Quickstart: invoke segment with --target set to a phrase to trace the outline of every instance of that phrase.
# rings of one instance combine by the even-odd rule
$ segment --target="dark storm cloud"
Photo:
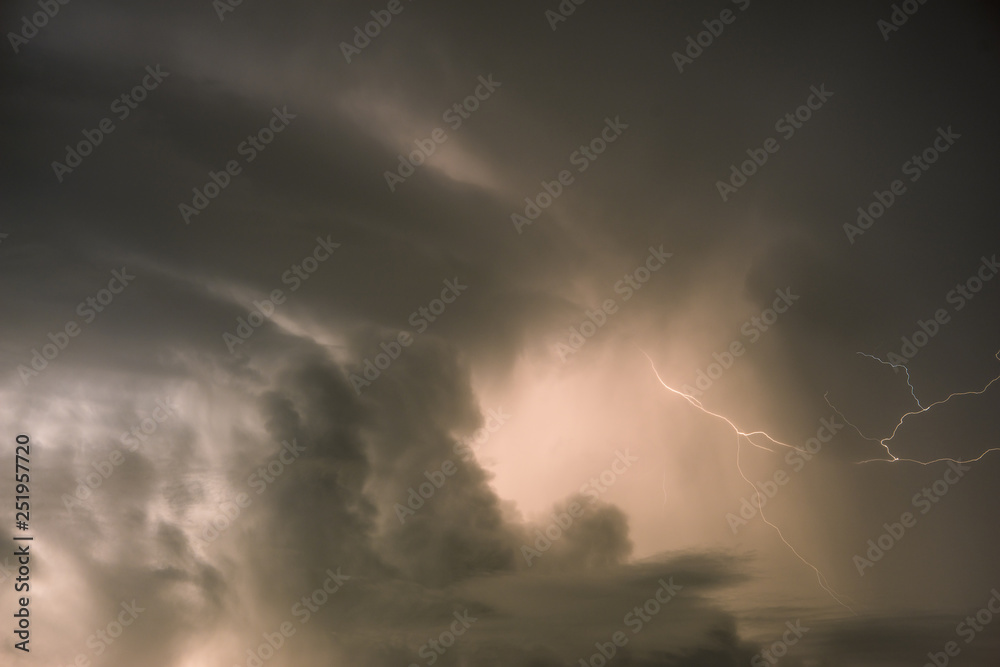
[[[711,184],[728,169],[726,145],[734,159],[768,135],[772,121],[827,78],[820,59],[814,79],[769,60],[739,72],[744,81],[734,86],[731,71],[707,68],[707,57],[723,58],[738,43],[722,40],[675,83],[635,94],[635,78],[674,76],[666,64],[678,38],[659,21],[637,26],[632,8],[604,12],[604,24],[582,9],[572,20],[584,43],[600,30],[595,50],[573,49],[563,31],[550,35],[529,28],[522,8],[493,9],[475,20],[534,37],[521,58],[498,57],[509,44],[481,39],[482,30],[430,25],[416,4],[397,18],[398,34],[385,33],[351,67],[331,67],[333,43],[310,38],[330,12],[309,12],[315,23],[303,28],[301,75],[281,81],[277,67],[259,68],[261,44],[292,36],[280,29],[251,44],[240,38],[265,21],[298,26],[305,12],[288,8],[262,18],[261,8],[243,7],[224,24],[185,31],[186,55],[159,31],[150,40],[108,44],[116,53],[88,68],[62,46],[53,54],[56,77],[24,74],[43,56],[26,52],[18,75],[34,93],[21,98],[18,116],[33,119],[36,134],[17,144],[36,188],[64,144],[101,116],[109,101],[129,87],[145,65],[162,61],[172,75],[58,190],[89,201],[74,226],[65,212],[52,212],[68,250],[84,242],[103,254],[123,243],[155,253],[189,271],[211,265],[219,274],[267,287],[294,256],[293,238],[263,221],[284,218],[304,233],[332,233],[356,248],[338,259],[344,270],[361,271],[368,289],[337,294],[344,313],[397,323],[423,296],[400,286],[399,271],[433,280],[456,270],[464,270],[483,292],[519,305],[488,329],[495,333],[504,324],[517,341],[516,320],[538,320],[525,289],[598,267],[607,241],[628,255],[645,243],[663,241],[690,249],[674,284],[694,284],[712,241],[732,231],[746,205],[779,240],[794,223],[808,257],[835,252],[836,261],[820,264],[824,285],[859,283],[884,286],[901,278],[878,273],[877,228],[848,249],[825,201],[809,196],[814,210],[779,210],[848,170],[864,157],[846,154],[837,133],[882,130],[878,119],[906,116],[915,131],[902,138],[879,136],[880,155],[901,155],[922,147],[937,125],[954,122],[922,103],[920,120],[908,98],[863,98],[853,90],[867,80],[848,68],[864,69],[883,44],[845,53],[830,83],[835,98],[755,178],[756,192],[740,191],[728,207],[713,199]],[[422,52],[404,65],[389,55],[405,52],[416,37],[435,37],[436,50],[465,56],[468,79],[506,64],[504,89],[459,132],[475,152],[491,156],[491,168],[513,181],[500,193],[450,185],[426,167],[395,196],[388,196],[377,174],[394,164],[396,148],[379,143],[377,127],[361,127],[328,100],[346,92],[373,100],[363,115],[389,104],[412,113],[415,140],[468,85],[455,73],[440,81],[428,73],[444,67]],[[603,170],[601,181],[583,173],[572,188],[616,219],[613,241],[601,220],[580,212],[572,235],[535,224],[523,239],[512,234],[506,219],[563,166],[572,148],[594,136],[606,115],[621,115],[631,124],[627,134],[591,170]],[[273,104],[303,111],[292,126],[188,227],[177,224],[176,206],[230,158],[241,139],[263,125]],[[605,71],[613,65],[593,62],[602,51],[627,37],[641,47],[622,54],[606,84],[580,87],[577,77],[553,77],[563,99],[539,89],[543,80],[530,74],[539,62],[558,71]],[[753,273],[762,297],[782,282],[815,283],[816,259],[783,270],[770,256]],[[756,30],[754,42],[802,38],[756,5],[729,30]],[[829,326],[839,330],[865,299],[841,290],[822,299]],[[803,52],[818,53],[860,24],[828,16]],[[902,81],[895,70],[884,75],[931,101],[944,99],[939,86],[954,85],[951,71],[935,80]],[[671,109],[679,117],[656,118],[636,102],[658,96],[662,105],[681,92],[691,103]],[[955,167],[946,171],[973,192],[990,169]],[[197,45],[208,51],[244,53],[248,60],[194,61]],[[795,174],[794,159],[807,154],[830,156],[817,162],[820,174]],[[328,271],[315,280],[325,298],[342,276]],[[702,109],[739,109],[736,118],[705,118]],[[864,267],[843,260],[850,249],[877,261]],[[787,91],[778,105],[752,93],[779,88]],[[616,177],[604,161],[630,165],[627,178]],[[671,127],[692,128],[678,145],[668,132]],[[972,136],[985,133],[972,117],[961,127]],[[39,275],[57,259],[19,270]],[[459,10],[445,16],[456,24],[471,17]],[[919,187],[950,189],[949,184],[924,180]],[[666,174],[670,164],[686,165],[684,173]],[[716,227],[690,222],[697,218],[715,220]],[[77,231],[85,218],[89,244]],[[841,202],[840,219],[854,208]],[[628,137],[654,136],[640,145]],[[698,169],[709,155],[718,163]],[[442,210],[441,187],[451,204]],[[865,127],[845,123],[863,116]],[[139,151],[127,157],[126,140]],[[45,53],[44,32],[35,51]],[[330,79],[319,86],[310,73]],[[686,199],[683,212],[668,214]],[[692,190],[707,194],[691,201]]]
[[[264,604],[273,625],[285,620],[300,591],[308,594],[328,569],[343,569],[353,580],[334,600],[288,655],[308,656],[327,628],[351,638],[341,648],[376,665],[382,652],[398,655],[413,651],[448,624],[452,610],[467,608],[481,621],[460,654],[478,650],[507,653],[512,664],[526,664],[525,646],[533,644],[561,660],[590,645],[586,636],[621,629],[606,619],[608,606],[622,607],[634,598],[642,602],[654,593],[660,577],[678,576],[692,599],[698,590],[733,582],[728,561],[699,559],[607,569],[628,551],[611,544],[624,539],[624,518],[616,508],[602,508],[566,532],[564,543],[546,555],[548,577],[530,573],[520,561],[518,546],[529,531],[503,517],[483,471],[474,462],[463,462],[463,471],[407,525],[398,525],[386,498],[401,498],[408,471],[421,469],[419,460],[400,470],[368,463],[422,452],[429,463],[453,452],[445,427],[464,389],[464,381],[441,366],[440,351],[412,350],[429,361],[411,378],[405,371],[387,382],[376,407],[363,408],[341,371],[306,352],[279,373],[273,387],[255,397],[244,388],[234,391],[260,415],[271,439],[297,440],[306,450],[258,502],[233,519],[219,538],[197,543],[198,536],[213,536],[203,515],[197,519],[195,546],[179,526],[187,523],[183,496],[193,505],[203,484],[195,482],[184,491],[172,524],[153,518],[160,488],[199,474],[190,466],[161,469],[141,487],[127,484],[144,469],[129,461],[86,501],[72,503],[73,514],[60,520],[74,546],[76,566],[86,568],[88,586],[102,597],[90,600],[98,615],[132,595],[149,611],[147,629],[129,634],[113,655],[122,661],[158,645],[158,664],[172,664],[182,636],[222,626],[244,598]],[[709,633],[726,614],[705,609],[705,620],[696,622],[702,605],[687,601],[678,606],[696,605],[673,620]],[[262,463],[238,444],[228,467],[235,482]],[[377,508],[367,490],[378,473],[390,490]],[[187,452],[182,459],[197,461],[217,449],[220,443],[198,442],[199,452]],[[375,521],[378,508],[388,519],[380,532]],[[226,402],[209,399],[212,412],[224,410]],[[434,415],[440,425],[427,431],[426,415]],[[549,619],[549,630],[537,623],[540,617]],[[539,606],[542,599],[552,606],[549,613]],[[225,573],[207,564],[217,559]],[[395,439],[407,433],[405,446]]]
[[[663,8],[588,2],[553,32],[537,3],[412,3],[348,65],[338,45],[381,4],[243,3],[220,22],[210,1],[157,6],[73,0],[17,54],[3,58],[3,213],[0,275],[5,283],[2,360],[8,383],[5,422],[45,424],[38,437],[61,455],[42,462],[48,490],[37,506],[49,519],[38,575],[54,583],[68,571],[75,621],[53,657],[66,662],[133,597],[148,610],[108,655],[119,664],[175,665],[222,636],[232,639],[208,660],[237,660],[337,567],[353,577],[279,657],[301,665],[324,654],[370,665],[420,663],[419,648],[465,608],[479,618],[442,664],[567,665],[587,657],[670,575],[685,587],[618,660],[635,665],[742,665],[771,640],[748,633],[724,599],[755,578],[747,563],[708,552],[634,563],[629,516],[615,505],[566,497],[545,516],[526,518],[496,492],[487,469],[456,457],[455,438],[482,425],[473,367],[501,377],[611,292],[616,280],[661,243],[676,257],[608,330],[649,341],[713,303],[768,306],[776,289],[791,287],[802,300],[754,352],[763,407],[800,443],[829,412],[824,391],[867,433],[890,430],[909,393],[901,376],[853,354],[890,352],[937,308],[948,307],[954,319],[912,365],[922,396],[940,396],[993,378],[998,295],[992,282],[960,312],[945,296],[999,249],[996,236],[995,29],[977,4],[928,4],[886,43],[874,25],[892,9],[863,3],[825,6],[752,1],[720,38],[679,75],[671,55],[729,3],[691,3]],[[877,619],[817,621],[799,655],[839,663],[920,659],[946,642],[958,612],[986,598],[998,545],[982,536],[964,554],[949,553],[949,537],[974,535],[996,510],[986,469],[950,498],[949,522],[930,515],[891,568],[881,563],[872,590],[913,602],[916,576],[935,597],[927,614],[904,617],[888,606]],[[859,467],[828,474],[826,463],[805,473],[819,502],[823,543],[843,578],[855,576],[849,560],[940,473],[917,468]],[[953,127],[962,137],[853,245],[842,229],[941,128]],[[425,165],[390,193],[383,173],[442,123],[442,113],[490,74],[502,84]],[[725,203],[714,184],[776,131],[773,125],[824,84],[834,95]],[[361,394],[351,380],[453,278],[469,289]],[[155,398],[178,398],[180,410],[86,499],[67,510],[65,499],[153,408]],[[618,118],[629,127],[520,235],[511,221],[609,121]],[[51,167],[157,64],[170,74],[60,183]],[[939,441],[974,452],[995,431],[984,399],[958,439],[952,422],[928,420],[920,446],[935,453]],[[521,550],[576,499],[588,512],[529,567]],[[277,288],[288,300],[232,354],[222,338]],[[243,171],[187,225],[179,209],[232,159]],[[692,369],[710,362],[716,337],[739,336],[740,317],[711,313],[711,336],[696,332]],[[19,370],[71,320],[82,332],[27,384]],[[294,439],[306,451],[258,496],[247,480]],[[137,278],[89,323],[77,308],[123,268]],[[395,508],[447,460],[458,470],[404,522]],[[269,122],[275,107],[296,116],[250,164],[237,147]],[[296,291],[282,277],[313,251],[319,237],[342,245]],[[871,457],[872,444],[848,429],[830,456],[841,464]],[[254,501],[213,541],[200,538],[240,491]],[[820,611],[767,600],[759,614],[777,624]],[[37,7],[21,2],[5,11],[5,34]],[[986,655],[996,642],[984,637],[973,649]]]

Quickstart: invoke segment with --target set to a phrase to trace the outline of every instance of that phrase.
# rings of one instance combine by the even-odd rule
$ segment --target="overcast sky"
[[[993,667],[1000,650],[998,500],[1000,349],[998,14],[984,2],[570,2],[260,2],[9,2],[3,10],[0,399],[4,468],[3,664],[176,667],[451,666],[895,667],[945,659],[963,667]],[[10,619],[19,606],[13,536],[30,535],[30,653],[17,649]],[[30,437],[30,529],[15,529],[14,447],[18,433]]]

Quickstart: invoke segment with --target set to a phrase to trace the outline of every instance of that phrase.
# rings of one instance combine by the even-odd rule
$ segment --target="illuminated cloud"
[[[31,435],[31,656],[5,642],[0,663],[172,667],[339,665],[594,665],[616,645],[607,665],[737,666],[788,653],[780,664],[823,667],[851,664],[912,665],[960,641],[963,664],[988,666],[1000,643],[991,623],[966,643],[955,627],[991,599],[997,558],[995,480],[997,285],[986,277],[998,244],[993,210],[996,14],[980,6],[924,5],[883,39],[892,8],[733,2],[736,19],[678,73],[674,54],[721,19],[723,6],[632,7],[586,2],[552,31],[547,6],[408,3],[349,64],[339,44],[391,4],[297,2],[279,5],[241,3],[221,18],[212,2],[155,8],[69,2],[3,62],[7,169],[0,247],[4,305],[0,418],[12,462],[16,434]],[[939,126],[963,136],[852,244],[842,230],[891,183]],[[723,202],[715,184],[778,130],[774,122],[822,84],[836,95]],[[157,64],[171,74],[122,120],[110,106]],[[437,129],[448,137],[393,190],[384,176]],[[105,116],[116,125],[61,181],[51,166],[92,136]],[[940,501],[887,550],[877,541],[906,511],[919,513],[926,488]],[[239,147],[286,107],[295,119],[251,158]],[[0,608],[11,614],[18,604],[11,555],[0,557]],[[232,176],[189,221],[179,211],[224,172]],[[21,31],[39,5],[24,1],[9,9],[5,33]],[[934,491],[949,461],[973,461],[962,481]],[[872,540],[884,553],[862,577],[853,560]],[[445,114],[472,95],[478,107],[456,128]],[[453,302],[438,299],[447,280],[468,286]],[[541,210],[520,230],[510,220],[532,204]],[[125,290],[110,290],[113,271],[135,274]],[[594,144],[614,118],[628,130]],[[831,419],[844,424],[810,451]],[[8,547],[20,531],[10,522],[0,530]],[[573,181],[551,195],[564,169]],[[726,517],[744,511],[738,531]]]

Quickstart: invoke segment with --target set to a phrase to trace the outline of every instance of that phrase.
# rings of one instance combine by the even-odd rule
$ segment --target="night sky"
[[[0,439],[2,664],[54,667],[391,667],[772,667],[996,667],[1000,662],[1000,440],[1000,239],[995,211],[1000,210],[1000,14],[987,2],[668,2],[198,1],[20,0],[4,5],[0,166]],[[30,527],[15,524],[15,446],[30,440]],[[30,588],[17,589],[17,550],[30,534]],[[30,642],[18,647],[16,611],[30,609]]]

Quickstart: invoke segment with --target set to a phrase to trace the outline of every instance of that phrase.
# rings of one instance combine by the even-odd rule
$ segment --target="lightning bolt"
[[[907,462],[920,464],[925,466],[943,462],[951,462],[962,464],[977,462],[991,452],[1000,451],[998,447],[990,448],[982,452],[978,457],[966,460],[944,457],[927,461],[897,457],[890,448],[889,444],[895,437],[908,417],[924,414],[934,407],[947,403],[953,398],[970,395],[980,395],[986,392],[992,385],[1000,380],[1000,374],[993,378],[981,390],[972,391],[955,392],[940,400],[934,402],[924,407],[916,398],[915,391],[911,383],[908,369],[903,365],[892,364],[867,354],[858,353],[887,365],[903,368],[906,372],[908,385],[920,409],[903,414],[898,421],[889,436],[881,438],[874,438],[866,435],[855,425],[845,418],[843,414],[830,401],[825,393],[824,398],[829,406],[834,409],[841,418],[865,439],[874,442],[878,442],[885,450],[890,458],[884,458],[863,460],[857,463],[884,462]],[[994,356],[1000,362],[1000,350]]]
[[[857,354],[877,361],[882,364],[890,366],[894,368],[902,368],[906,374],[907,382],[917,406],[923,408],[921,405],[919,400],[916,395],[915,390],[912,384],[908,368],[904,365],[900,364],[895,364],[881,359],[872,355],[861,352],[858,352]]]
[[[816,573],[818,582],[821,588],[829,594],[833,600],[856,616],[856,612],[841,599],[841,595],[834,591],[821,571],[800,554],[795,548],[784,536],[779,527],[768,520],[764,514],[759,492],[756,487],[744,473],[741,463],[742,442],[743,438],[752,445],[770,452],[775,451],[754,441],[753,436],[763,437],[771,444],[799,451],[805,450],[775,439],[763,431],[743,432],[730,420],[722,415],[709,410],[695,397],[673,388],[666,383],[659,374],[651,357],[640,348],[641,352],[646,356],[657,379],[662,386],[671,392],[685,399],[688,403],[702,412],[723,421],[733,430],[737,437],[737,468],[740,475],[754,491],[754,496],[757,502],[758,510],[763,521],[774,529],[780,539],[800,561]]]

